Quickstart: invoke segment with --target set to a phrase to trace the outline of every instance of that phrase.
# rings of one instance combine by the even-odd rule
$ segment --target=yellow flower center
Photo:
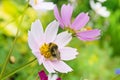
[[[58,49],[58,46],[56,44],[52,43],[47,43],[49,44],[44,43],[39,49],[41,53],[41,55],[42,55],[46,58],[51,60],[56,59],[58,59],[59,61],[60,57],[60,53]]]
[[[92,29],[89,25],[88,27],[87,25],[86,30],[92,30]]]
[[[82,32],[83,31],[88,31],[93,29],[89,26],[85,26],[87,27],[81,29],[80,31]]]

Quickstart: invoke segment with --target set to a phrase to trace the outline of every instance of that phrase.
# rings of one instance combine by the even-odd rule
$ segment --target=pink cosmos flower
[[[54,14],[56,18],[60,24],[61,28],[64,29],[69,30],[67,31],[72,32],[73,36],[77,36],[80,40],[85,40],[83,41],[90,40],[88,41],[98,39],[98,37],[100,34],[100,30],[96,29],[93,30],[89,29],[88,30],[85,28],[83,28],[87,23],[89,20],[89,18],[88,13],[83,13],[83,12],[78,15],[72,23],[71,18],[73,10],[73,7],[68,4],[69,5],[63,5],[61,9],[61,13],[60,14],[56,5],[54,9]]]
[[[60,80],[62,79],[58,77],[57,74],[52,74],[54,75],[49,74],[48,77],[44,71],[43,69],[42,71],[38,72],[40,79],[41,80]]]
[[[71,34],[67,33],[69,32],[64,32],[60,33],[57,35],[58,30],[59,26],[59,23],[56,21],[51,22],[47,27],[44,33],[41,22],[38,20],[36,20],[36,21],[32,23],[31,29],[28,34],[28,43],[30,47],[31,48],[33,53],[36,57],[40,65],[43,63],[44,66],[49,73],[54,73],[56,71],[63,73],[66,73],[72,71],[72,70],[67,64],[62,61],[63,60],[71,60],[75,58],[78,53],[75,48],[67,47],[65,46],[71,41],[72,37]]]

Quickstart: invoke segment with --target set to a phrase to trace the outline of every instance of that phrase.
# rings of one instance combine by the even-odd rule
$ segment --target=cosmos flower
[[[62,79],[58,77],[57,74],[52,74],[54,75],[49,74],[48,77],[44,71],[43,69],[42,71],[38,72],[40,79],[41,80],[60,80]]]
[[[60,33],[57,35],[58,30],[59,26],[59,23],[56,21],[51,22],[47,27],[44,33],[41,22],[38,20],[36,20],[36,21],[32,23],[31,29],[28,34],[28,43],[30,47],[31,48],[33,53],[36,57],[40,65],[43,63],[44,66],[49,73],[55,73],[55,71],[61,72],[62,73],[66,73],[72,71],[72,70],[67,64],[62,61],[63,60],[71,60],[75,58],[78,53],[75,48],[67,47],[65,46],[71,41],[72,37],[71,34],[67,33],[69,32],[64,32]]]
[[[100,30],[96,29],[92,30],[89,28],[90,29],[84,28],[83,28],[89,20],[89,18],[88,13],[83,13],[83,12],[78,15],[73,22],[72,22],[71,18],[73,10],[73,7],[68,4],[69,5],[63,5],[61,9],[61,13],[60,15],[57,7],[56,5],[54,9],[54,14],[56,18],[60,24],[60,27],[63,29],[67,30],[72,33],[73,36],[77,36],[80,40],[85,40],[83,41],[90,40],[88,41],[98,39],[98,37],[100,34]]]
[[[106,7],[102,6],[103,5],[99,2],[96,2],[95,4],[94,0],[90,0],[90,5],[93,10],[99,15],[103,17],[109,17],[110,13],[107,9]]]
[[[29,3],[35,10],[53,10],[53,9],[55,5],[55,4],[52,3],[54,2],[44,2],[44,0],[30,0]]]

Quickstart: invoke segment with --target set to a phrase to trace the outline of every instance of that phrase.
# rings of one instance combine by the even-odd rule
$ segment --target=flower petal
[[[40,21],[41,20],[36,20],[36,21],[32,23],[31,29],[30,33],[31,31],[31,35],[33,35],[33,37],[38,45],[40,46],[43,42],[44,41],[43,36],[43,30],[42,25]]]
[[[83,13],[83,12],[79,14],[76,18],[72,24],[71,28],[76,29],[74,30],[79,30],[86,25],[86,24],[89,20],[89,17],[87,13]]]
[[[107,7],[101,6],[103,5],[99,2],[96,2],[95,4],[94,0],[90,0],[90,5],[93,10],[99,15],[103,17],[109,17],[110,13],[106,8]],[[102,0],[104,1],[106,0]]]
[[[38,3],[38,4],[33,6],[34,9],[39,10],[53,10],[55,6],[56,5],[52,3],[54,2],[42,2]]]
[[[43,63],[44,66],[49,73],[55,73],[52,63],[48,60],[45,60]]]
[[[55,17],[58,21],[60,23],[60,27],[63,28],[64,28],[64,25],[61,17],[58,10],[57,6],[55,6],[54,9],[54,15]]]
[[[107,11],[106,7],[103,7],[99,8],[99,10],[95,10],[97,11],[95,12],[103,17],[109,17],[110,13],[111,12]]]
[[[76,56],[78,53],[75,48],[68,47],[64,47],[58,50],[60,51],[61,60],[71,60],[75,58],[76,58]]]
[[[64,24],[66,27],[70,26],[70,22],[73,10],[73,8],[74,7],[70,6],[70,4],[66,5],[63,5],[61,9],[61,13],[62,19],[64,23]]]
[[[84,41],[89,40],[93,40],[98,39],[98,37],[100,34],[100,30],[96,29],[92,30],[90,30],[77,33],[77,37],[82,40],[86,40]]]
[[[54,21],[50,23],[47,27],[45,31],[45,39],[47,43],[52,42],[56,37],[58,31],[59,25],[59,23],[58,22],[54,20]]]
[[[66,32],[59,33],[56,38],[54,42],[60,47],[64,47],[65,46],[70,42],[72,38],[71,34],[66,31]]]
[[[28,41],[29,47],[33,50],[34,50],[38,49],[39,45],[38,44],[33,36],[29,30],[28,35]]]
[[[63,73],[71,72],[72,70],[72,68],[70,67],[62,61],[53,61],[51,62],[55,70],[60,72]]]
[[[41,80],[48,80],[48,77],[44,71],[43,70],[39,72],[38,72],[40,79]]]
[[[58,77],[58,75],[56,74],[49,74],[48,76],[48,80],[56,80]]]
[[[40,66],[43,62],[44,58],[44,56],[42,56],[40,52],[37,50],[36,50],[32,51],[32,52],[37,59],[39,63]]]
[[[63,80],[61,78],[57,78],[56,80]]]

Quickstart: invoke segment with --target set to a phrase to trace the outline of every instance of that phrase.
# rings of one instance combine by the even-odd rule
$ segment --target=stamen
[[[41,55],[42,55],[46,58],[50,58],[51,56],[51,54],[49,50],[49,45],[45,43],[41,46],[43,47],[40,47],[40,49]]]

